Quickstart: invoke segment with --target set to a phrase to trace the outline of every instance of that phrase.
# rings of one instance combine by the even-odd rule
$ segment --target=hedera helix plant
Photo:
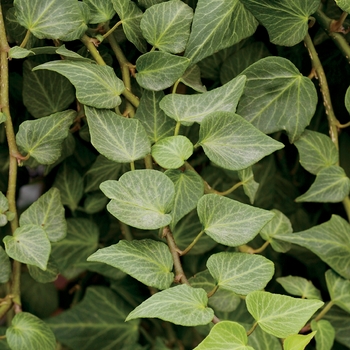
[[[332,55],[342,64],[330,65],[336,71],[346,66],[350,56],[346,19],[350,6],[347,0],[330,1],[310,0],[170,0],[15,0],[1,2],[0,19],[1,63],[0,168],[0,223],[3,244],[0,248],[0,349],[134,349],[262,349],[346,349],[350,343],[350,183],[348,166],[350,89],[336,90],[337,104],[332,105],[330,84],[323,68],[329,61],[321,61],[315,48],[333,42]],[[43,183],[39,198],[31,204],[23,205],[23,190],[29,173],[32,182]]]

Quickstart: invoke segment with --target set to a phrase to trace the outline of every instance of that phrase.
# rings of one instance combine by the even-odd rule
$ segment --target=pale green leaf
[[[159,91],[169,87],[174,84],[176,80],[180,78],[184,73],[190,62],[187,58],[160,51],[153,51],[145,54],[139,57],[136,62],[136,68],[138,72],[136,75],[136,79],[140,86],[149,90]]]
[[[203,226],[203,230],[212,238],[219,243],[230,246],[237,246],[245,244],[253,239],[267,222],[273,218],[273,213],[262,209],[253,207],[225,197],[215,194],[209,194],[200,198],[198,202],[197,209],[200,220]]]
[[[193,145],[190,140],[186,137],[181,135],[172,136],[162,139],[153,145],[151,151],[152,156],[157,163],[162,167],[166,169],[176,169],[184,165],[184,162],[192,155],[193,151]]]
[[[307,34],[309,17],[316,11],[320,3],[320,0],[311,0],[307,1],[301,0],[296,0],[292,1],[286,0],[241,0],[243,4],[247,7],[259,21],[268,31],[271,42],[277,45],[294,46],[304,39],[305,35]]]
[[[323,300],[320,292],[312,283],[312,282],[304,278],[296,276],[288,276],[286,277],[280,277],[275,280],[283,286],[283,287],[289,294],[299,296],[303,298],[312,299]]]
[[[179,170],[169,170],[164,173],[173,181],[175,188],[175,196],[173,206],[171,213],[172,218],[171,227],[174,228],[179,220],[195,208],[200,197],[202,197],[204,193],[204,186],[202,178],[198,174],[193,171],[187,170],[183,171]]]
[[[87,261],[93,261],[102,262],[117,268],[132,276],[132,277],[149,286],[160,289],[164,289],[169,288],[174,279],[174,274],[172,273],[173,263],[169,249],[166,244],[149,239],[137,240],[130,241],[120,240],[117,244],[104,248],[100,249],[89,257]]]
[[[311,323],[311,327],[312,331],[316,331],[316,333],[315,337],[317,350],[330,350],[332,349],[335,337],[335,331],[333,327],[329,321],[322,319],[318,321],[312,320]]]
[[[246,80],[244,76],[240,76],[221,87],[215,89],[201,94],[190,95],[174,94],[170,94],[164,97],[160,103],[161,109],[170,117],[184,125],[192,125],[194,122],[201,123],[206,116],[215,112],[235,112],[238,103],[244,89],[245,81]],[[211,104],[207,104],[209,100]]]
[[[315,111],[317,102],[317,93],[314,84],[309,78],[302,76],[296,67],[287,59],[280,57],[267,57],[256,62],[241,73],[247,77],[245,89],[239,104],[237,113],[246,119],[264,133],[270,133],[286,129],[290,142],[296,141],[309,123]]]
[[[206,292],[202,289],[193,288],[185,284],[173,287],[157,293],[153,295],[137,307],[127,316],[126,321],[127,321],[137,318],[159,318],[165,321],[184,326],[189,326],[204,325],[210,323],[214,316],[214,313],[212,309],[207,307],[208,300]]]
[[[148,42],[156,48],[162,51],[173,53],[180,53],[184,50],[190,34],[190,27],[193,16],[193,9],[180,0],[172,0],[174,1],[165,2],[155,5],[147,9],[142,17],[140,25],[143,35]]]
[[[46,323],[37,317],[27,312],[21,312],[16,314],[12,320],[11,325],[6,331],[6,339],[11,349],[16,350],[35,349],[56,350],[56,340],[54,334]]]
[[[26,57],[32,54],[34,54],[34,52],[30,50],[17,46],[12,46],[8,53],[8,57],[12,59],[21,59]]]
[[[248,338],[245,330],[243,326],[238,323],[229,321],[222,321],[214,325],[209,334],[194,350],[254,350],[252,347],[248,346]]]
[[[150,144],[145,130],[141,122],[135,119],[127,118],[120,116],[109,110],[102,110],[89,107],[85,107],[86,114],[90,132],[92,145],[103,155],[109,159],[121,163],[129,163],[139,159],[143,158],[150,153]]]
[[[282,345],[279,339],[265,332],[259,327],[257,327],[252,334],[249,335],[248,340],[248,345],[252,346],[255,350],[282,350]],[[246,328],[247,330],[250,328]]]
[[[298,334],[293,334],[289,336],[284,340],[283,345],[283,349],[286,350],[304,350],[305,348],[309,343],[315,335],[317,332],[314,331],[306,335]]]
[[[271,280],[274,273],[274,266],[273,262],[260,255],[255,255],[244,253],[221,252],[210,256],[206,264],[209,271],[216,281],[219,288],[228,289],[238,294],[245,295],[253,291],[262,289],[266,287],[267,283]]]
[[[6,121],[6,115],[2,112],[0,112],[0,124]]]
[[[50,318],[47,323],[51,328],[58,340],[73,349],[85,350],[108,349],[122,349],[124,343],[136,343],[138,336],[138,320],[127,324],[124,322],[125,318],[129,311],[124,302],[108,288],[100,286],[87,287],[86,293],[82,301],[70,309],[55,317]]]
[[[158,171],[145,169],[125,173],[118,181],[109,180],[104,182],[100,185],[101,190],[107,197],[112,199],[107,206],[109,212],[121,221],[129,225],[142,229],[155,229],[166,226],[171,222],[172,217],[168,214],[172,208],[175,193],[174,184],[167,176]]]
[[[198,92],[205,92],[207,91],[206,87],[202,84],[201,77],[201,73],[200,68],[196,65],[192,65],[192,66],[188,68],[180,79],[180,83],[181,82],[187,86],[191,87],[194,90]]]
[[[248,197],[252,205],[254,202],[255,197],[259,187],[259,183],[256,182],[254,178],[254,174],[251,166],[247,168],[238,171],[238,176],[239,178],[243,184],[243,188],[244,192]]]
[[[82,20],[82,15],[78,5],[78,1],[66,0],[32,0],[29,2],[26,0],[15,0],[14,4],[16,12],[16,16],[19,23],[26,28],[33,34],[40,39],[61,39],[66,35],[74,30],[81,25]]]
[[[332,302],[344,310],[350,313],[350,281],[344,279],[336,274],[332,270],[328,270],[325,274],[327,286],[330,296]]]
[[[66,110],[68,111],[58,112],[46,117],[41,118],[37,120],[33,120],[25,121],[20,125],[18,133],[16,135],[16,141],[19,147],[24,154],[28,154],[41,164],[50,164],[56,161],[61,156],[62,144],[63,140],[68,136],[69,128],[73,121],[76,115],[76,112],[72,110]]]
[[[11,265],[9,257],[1,245],[0,247],[0,267],[1,265],[0,272],[0,284],[2,284],[8,282],[10,278],[11,274]]]
[[[314,300],[293,298],[288,296],[259,291],[255,291],[247,295],[246,300],[248,310],[262,329],[266,332],[280,338],[285,338],[291,335],[299,332],[299,331],[316,311],[324,304],[322,301]]]
[[[345,106],[348,112],[350,113],[350,86],[349,86],[346,92],[345,99]]]
[[[337,165],[333,165],[323,169],[318,172],[315,180],[307,192],[300,196],[295,199],[296,202],[329,202],[333,203],[340,202],[349,194],[350,188],[350,179],[346,175],[344,169]]]
[[[8,200],[6,196],[0,191],[0,213],[3,214],[8,211],[9,207]]]
[[[51,260],[53,259],[49,259],[46,270],[44,271],[37,267],[38,266],[31,265],[27,265],[30,276],[35,280],[40,283],[47,283],[52,282],[56,280],[59,274],[59,271],[56,264]]]
[[[239,170],[247,168],[273,152],[284,147],[284,145],[267,136],[237,114],[226,112],[216,112],[206,117],[202,122],[200,128],[198,144],[202,146],[205,153],[212,162],[226,169],[233,170]]]
[[[116,13],[113,7],[113,6],[112,2],[103,0],[84,0],[84,3],[87,4],[90,10],[90,18],[89,23],[104,23],[109,21],[115,14]]]
[[[165,113],[160,108],[159,103],[164,96],[164,92],[162,91],[157,92],[157,91],[144,90],[141,97],[139,107],[138,107],[134,118],[140,120],[144,127],[149,138],[151,143],[157,142],[158,141],[165,137],[173,135],[175,127],[175,121],[167,117]]]
[[[299,153],[301,165],[309,172],[316,175],[323,169],[337,164],[339,160],[338,152],[335,146],[330,137],[320,133],[313,131],[309,130],[305,130],[299,139],[295,143]]]
[[[16,229],[13,236],[6,236],[3,240],[6,252],[11,258],[23,263],[38,266],[44,271],[46,268],[51,249],[50,243],[44,230],[41,226],[30,224],[24,225]]]
[[[56,72],[64,76],[73,84],[76,89],[76,98],[83,104],[98,108],[113,108],[121,103],[120,95],[125,89],[123,82],[116,76],[112,67],[99,65],[78,61],[60,60],[62,61],[53,61],[47,62],[36,67],[32,70],[46,69]]]
[[[350,4],[349,0],[335,0],[336,4],[344,11],[349,13],[350,11]]]
[[[241,0],[199,0],[195,11],[190,38],[184,55],[189,58],[195,63],[219,50],[228,47],[253,34],[257,27],[258,23],[254,17],[243,5]]]
[[[28,224],[33,224],[41,226],[45,231],[50,241],[55,242],[63,239],[66,235],[66,224],[64,207],[61,202],[60,193],[58,189],[53,187],[44,194],[27,209],[21,214],[19,222],[20,226]]]
[[[336,215],[332,215],[330,220],[320,225],[317,225],[307,230],[291,234],[276,235],[276,238],[303,246],[310,250],[326,263],[334,270],[346,279],[350,279],[350,226],[347,221]]]
[[[146,8],[150,7],[156,4],[158,4],[162,2],[166,1],[168,0],[139,0],[138,3],[142,6]]]
[[[84,203],[84,211],[88,214],[93,214],[102,211],[106,206],[108,202],[108,198],[100,191],[96,192],[87,194]]]

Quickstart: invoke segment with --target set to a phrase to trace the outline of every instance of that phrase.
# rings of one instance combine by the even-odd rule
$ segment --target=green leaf
[[[90,18],[89,23],[95,24],[96,23],[104,23],[109,21],[115,14],[116,13],[113,7],[113,6],[112,2],[103,0],[84,0],[83,2],[88,5],[88,6],[90,10]]]
[[[11,326],[6,330],[6,338],[9,345],[11,349],[21,350],[22,349],[35,349],[56,350],[56,341],[55,337],[53,333],[47,324],[34,315],[27,312],[21,312],[16,314],[12,320]]]
[[[205,0],[199,0],[196,9],[194,16],[190,38],[185,52],[185,56],[191,59],[192,63],[195,63],[219,50],[228,47],[253,34],[257,27],[258,23],[251,13],[244,7],[241,0],[213,0],[209,2]]]
[[[162,2],[163,2],[168,0],[139,0],[138,3],[142,6],[146,8],[150,7],[154,5]]]
[[[207,267],[211,274],[215,279],[219,288],[227,289],[236,293],[237,294],[246,295],[251,292],[256,290],[260,290],[266,287],[267,283],[271,280],[274,273],[274,266],[273,262],[260,255],[253,255],[245,253],[240,253],[222,252],[211,255],[207,261]]]
[[[121,221],[129,225],[142,229],[156,229],[166,226],[171,222],[172,218],[169,214],[174,200],[175,191],[173,182],[165,175],[159,171],[144,169],[125,173],[118,181],[109,180],[104,182],[100,185],[101,190],[107,197],[112,199],[107,206],[109,212]]]
[[[139,107],[138,107],[134,118],[140,120],[144,127],[149,138],[151,143],[155,143],[165,137],[173,135],[175,127],[175,123],[173,119],[168,118],[159,106],[159,102],[161,101],[164,96],[164,92],[162,91],[157,92],[157,91],[144,90],[141,97]]]
[[[262,229],[260,232],[260,236],[266,241],[270,242],[271,246],[275,251],[284,253],[288,251],[291,247],[291,243],[280,241],[274,237],[279,234],[281,235],[291,233],[293,232],[292,226],[289,219],[281,212],[273,208],[272,212],[276,214]]]
[[[299,332],[299,331],[311,317],[324,303],[318,300],[298,299],[283,295],[274,294],[261,291],[255,291],[247,295],[246,300],[248,310],[262,329],[266,332],[280,338],[285,338],[291,335]]]
[[[177,136],[172,136],[162,139],[152,146],[151,152],[152,156],[157,163],[162,167],[166,169],[176,169],[184,165],[184,163],[193,153],[193,145],[187,137],[180,135]]]
[[[350,86],[349,86],[346,92],[345,99],[345,106],[348,112],[350,113]]]
[[[80,55],[74,51],[70,50],[66,48],[65,43],[57,48],[55,46],[55,53],[56,53],[67,58],[71,60],[85,61],[86,62],[92,63],[94,62],[92,59],[84,57]],[[53,73],[56,75],[61,76],[57,73]]]
[[[344,279],[336,274],[332,270],[328,270],[325,274],[327,286],[330,296],[332,302],[344,310],[350,313],[350,293],[349,295],[350,287],[350,281]]]
[[[344,169],[336,165],[334,165],[323,169],[319,171],[314,182],[311,186],[307,192],[300,196],[295,199],[296,202],[329,202],[333,203],[340,202],[349,194],[350,188],[350,179],[346,175]]]
[[[309,172],[315,175],[319,173],[323,169],[337,164],[339,160],[338,152],[335,146],[330,137],[320,133],[313,131],[309,130],[305,130],[299,139],[295,143],[299,153],[301,165]]]
[[[125,89],[123,82],[118,78],[116,76],[112,67],[99,65],[78,61],[60,60],[62,61],[53,61],[47,62],[36,67],[33,70],[47,69],[58,73],[64,76],[73,84],[76,89],[76,98],[83,104],[98,108],[113,108],[117,106],[121,103],[120,95]]]
[[[265,135],[248,122],[238,115],[230,112],[216,112],[206,117],[202,122],[200,127],[198,144],[202,146],[205,153],[211,161],[226,169],[235,170],[239,170],[247,168],[273,152],[284,147],[284,145]]]
[[[169,249],[166,244],[149,239],[139,240],[128,241],[122,240],[117,243],[106,248],[100,249],[89,257],[87,261],[96,261],[105,263],[114,267],[118,268],[146,285],[160,289],[164,289],[169,288],[174,279],[174,274],[172,273],[173,263]]]
[[[283,346],[284,350],[304,350],[305,348],[309,343],[315,335],[318,332],[312,332],[306,335],[297,334],[293,334],[287,337],[283,342]]]
[[[347,347],[349,343],[350,337],[350,317],[349,313],[346,312],[336,306],[333,306],[327,313],[324,318],[330,322],[332,326],[335,330],[336,335],[335,336],[335,340],[340,343]]]
[[[208,298],[206,292],[202,289],[193,288],[185,284],[173,287],[157,293],[153,295],[136,308],[127,316],[126,321],[127,321],[137,318],[159,318],[165,321],[184,326],[192,326],[208,324],[214,318],[214,313],[212,309],[207,307]]]
[[[297,68],[287,59],[280,57],[267,57],[256,62],[241,73],[247,77],[245,89],[239,105],[237,113],[246,119],[263,132],[268,134],[277,131],[286,130],[290,141],[292,143],[298,139],[306,127],[310,122],[316,108],[317,100],[317,93],[314,85],[310,79],[301,75]]]
[[[329,321],[322,319],[318,321],[312,320],[311,323],[311,327],[312,331],[316,331],[315,339],[316,341],[317,350],[330,350],[332,349],[335,337],[335,331],[333,327]]]
[[[11,258],[23,263],[37,266],[46,271],[46,268],[51,249],[50,241],[48,239],[46,233],[42,227],[37,225],[29,224],[28,225],[24,225],[16,229],[13,236],[6,236],[3,240],[6,252]]]
[[[248,338],[245,330],[243,326],[238,323],[229,321],[221,321],[213,326],[209,334],[194,350],[254,350],[252,347],[248,346]]]
[[[16,135],[16,141],[22,152],[28,154],[41,164],[50,164],[56,161],[61,156],[62,144],[63,140],[68,136],[69,128],[72,123],[76,115],[76,112],[72,110],[66,110],[68,111],[58,112],[46,117],[41,118],[37,120],[31,120],[23,122],[20,126],[17,134]]]
[[[57,188],[52,187],[36,201],[26,210],[21,214],[19,222],[20,226],[31,224],[41,226],[45,231],[50,241],[55,242],[63,239],[66,235],[66,225],[64,208],[61,202],[60,193]]]
[[[110,348],[121,349],[124,343],[135,343],[138,337],[138,321],[127,324],[123,321],[128,313],[128,309],[123,301],[113,293],[110,289],[100,286],[87,287],[86,293],[82,301],[70,309],[55,317],[50,318],[47,322],[56,336],[58,340],[73,349],[86,350],[106,349]]]
[[[190,28],[193,16],[193,9],[181,1],[177,0],[172,0],[174,1],[165,2],[155,5],[147,9],[142,17],[140,25],[143,35],[148,42],[156,48],[162,51],[173,53],[180,53],[184,51],[190,34]]]
[[[0,112],[0,124],[6,121],[6,115],[2,112]]]
[[[140,24],[143,14],[142,12],[135,3],[129,0],[111,0],[114,8],[121,20],[124,32],[128,40],[134,44],[139,51],[143,53],[147,51],[147,44],[142,35]]]
[[[140,121],[120,116],[109,110],[102,110],[89,107],[85,107],[91,138],[91,142],[96,149],[107,158],[116,162],[127,163],[143,158],[150,153],[150,143],[144,128]]]
[[[6,196],[0,191],[0,213],[2,214],[8,211],[9,207],[8,200]]]
[[[268,31],[271,42],[277,45],[294,46],[304,39],[305,35],[307,34],[309,17],[316,11],[320,3],[320,0],[312,0],[308,1],[300,0],[291,1],[285,0],[241,0],[243,4],[248,8],[259,21]]]
[[[350,279],[350,259],[348,258],[350,253],[350,226],[347,221],[336,215],[332,215],[330,220],[320,225],[317,225],[307,230],[291,234],[277,235],[278,239],[300,245],[310,250],[326,263],[334,270],[346,279]]]
[[[243,91],[245,83],[245,76],[241,76],[220,87],[211,91],[193,95],[171,94],[164,97],[160,103],[161,109],[170,117],[184,125],[192,125],[194,122],[201,123],[206,116],[215,112],[235,112],[238,103]],[[212,102],[208,105],[208,101]]]
[[[336,4],[344,11],[349,13],[350,11],[350,4],[348,0],[335,0]]]
[[[180,82],[181,82],[187,86],[191,87],[194,90],[198,92],[205,92],[207,91],[206,87],[202,84],[201,77],[201,73],[200,68],[196,65],[192,65],[186,70],[182,77],[180,77]]]
[[[243,188],[244,192],[249,198],[251,204],[255,203],[254,202],[255,197],[259,187],[259,183],[255,181],[253,172],[252,167],[247,167],[249,168],[243,169],[238,171],[238,176],[241,181],[243,184]]]
[[[38,266],[31,265],[27,265],[30,276],[35,280],[40,283],[47,283],[52,282],[56,280],[59,274],[59,271],[56,264],[51,260],[53,259],[49,259],[46,270],[44,271],[37,267]]]
[[[91,271],[95,272],[110,279],[117,280],[123,279],[126,275],[124,272],[118,269],[104,263],[100,263],[88,261],[82,261],[78,263],[73,264],[75,265],[74,266],[80,269]]]
[[[180,78],[184,73],[190,62],[187,58],[170,54],[165,52],[157,51],[153,51],[145,54],[139,57],[136,62],[136,68],[138,72],[136,75],[136,79],[139,85],[146,89],[150,90],[159,91],[169,87],[174,84],[176,80]]]
[[[84,202],[84,211],[89,214],[93,214],[102,211],[106,206],[108,202],[108,198],[106,198],[104,194],[99,191],[98,192],[92,193],[87,194],[87,195]]]
[[[209,236],[219,243],[229,246],[238,246],[246,243],[253,239],[267,222],[273,218],[273,213],[262,209],[253,207],[225,197],[214,194],[209,194],[200,198],[198,202],[197,209],[200,220],[204,228],[203,229]]]
[[[179,220],[182,218],[198,205],[197,204],[200,197],[202,197],[204,193],[204,186],[203,182],[201,178],[198,174],[193,171],[187,170],[183,171],[179,170],[169,170],[164,173],[173,181],[175,188],[175,195],[173,207],[171,213],[172,218],[171,227],[174,228]]]
[[[29,2],[25,0],[14,0],[14,4],[16,12],[16,16],[19,23],[30,31],[34,35],[40,39],[61,39],[66,35],[74,30],[82,24],[82,15],[78,5],[78,1],[64,0],[33,0]],[[73,39],[77,39],[80,37],[76,37]]]
[[[250,333],[248,340],[248,344],[254,348],[254,350],[282,350],[282,346],[279,339],[265,332],[259,327],[257,327],[251,335]],[[248,315],[250,314],[247,311]]]
[[[1,265],[0,274],[0,284],[6,283],[9,281],[11,274],[11,265],[9,257],[1,245],[0,248],[0,267]]]
[[[283,286],[283,287],[289,294],[299,296],[303,298],[312,299],[323,300],[320,292],[311,282],[304,278],[295,276],[289,276],[285,277],[280,277],[275,280]]]
[[[12,59],[21,59],[26,57],[32,54],[34,54],[34,52],[24,48],[18,46],[15,46],[11,47],[8,53],[8,57]]]

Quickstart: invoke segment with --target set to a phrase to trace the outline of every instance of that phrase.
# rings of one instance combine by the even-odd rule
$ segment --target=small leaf
[[[160,289],[164,289],[169,288],[174,279],[174,274],[172,273],[173,263],[169,248],[164,243],[148,239],[138,240],[128,241],[122,240],[117,243],[106,248],[100,249],[89,257],[87,261],[95,261],[105,263],[121,270],[148,286],[154,287]]]
[[[316,331],[315,339],[316,341],[317,350],[330,350],[332,349],[335,337],[335,330],[334,328],[329,321],[321,319],[322,320],[317,321],[313,320],[311,322],[311,327],[312,331]]]
[[[245,244],[255,237],[266,223],[274,217],[273,213],[262,209],[253,207],[225,197],[214,194],[209,194],[200,198],[198,202],[197,209],[200,220],[204,228],[203,229],[209,236],[219,243],[233,247]]]
[[[299,331],[311,317],[324,303],[318,300],[298,299],[287,296],[260,291],[255,291],[247,295],[246,300],[248,310],[262,329],[266,332],[280,338],[285,338],[291,335],[299,332]]]
[[[109,180],[104,182],[100,185],[101,190],[107,197],[112,199],[107,206],[108,211],[117,218],[127,224],[142,229],[156,229],[168,225],[171,221],[172,217],[168,214],[171,210],[174,199],[175,191],[173,182],[165,175],[159,171],[144,169],[125,173],[118,181]]]
[[[11,274],[11,265],[9,257],[1,245],[0,248],[0,267],[1,265],[0,274],[0,284],[6,283],[10,280]]]
[[[40,283],[47,283],[52,282],[56,280],[59,274],[59,271],[56,264],[51,260],[53,259],[49,259],[46,270],[44,271],[37,267],[38,266],[31,265],[27,265],[30,276],[35,280]]]
[[[8,53],[8,57],[12,59],[21,59],[26,57],[32,54],[34,54],[34,52],[24,48],[18,46],[15,46],[11,47]]]
[[[84,57],[80,55],[74,51],[70,50],[66,48],[65,43],[57,48],[55,46],[55,52],[60,55],[65,57],[71,60],[85,61],[86,62],[92,63],[94,62],[92,59]],[[55,73],[53,74],[63,77],[57,73]]]
[[[259,327],[257,327],[251,335],[250,333],[248,340],[248,344],[253,347],[254,350],[282,350],[282,346],[280,341],[281,340],[265,332]],[[247,311],[246,311],[250,317],[251,317]]]
[[[6,196],[0,191],[0,213],[2,214],[8,211],[9,207],[8,200]]]
[[[349,86],[346,92],[345,99],[345,106],[349,114],[350,112],[350,86]]]
[[[254,350],[252,347],[248,346],[248,338],[245,330],[243,326],[238,323],[229,321],[221,321],[213,326],[209,334],[194,350]]]
[[[128,163],[142,158],[150,153],[150,144],[146,133],[140,121],[133,119],[120,116],[109,110],[102,110],[89,107],[85,107],[91,138],[91,142],[96,149],[107,158],[116,162],[123,163]]]
[[[126,321],[127,321],[137,318],[159,318],[165,321],[184,326],[192,326],[208,324],[214,318],[214,313],[212,309],[207,307],[208,298],[206,292],[202,289],[192,288],[185,284],[173,287],[157,293],[153,295],[136,308],[127,316]]]
[[[6,115],[2,112],[0,112],[0,124],[5,122],[6,120]]]
[[[329,321],[336,332],[335,339],[338,342],[342,344],[346,347],[348,346],[350,338],[350,314],[344,311],[336,306],[334,306],[329,310],[324,318]]]
[[[202,93],[207,91],[206,87],[202,84],[201,77],[201,73],[200,68],[196,65],[192,65],[192,66],[188,68],[180,79],[180,83],[181,82],[187,86],[191,87],[194,90],[198,92],[202,92]]]
[[[24,225],[16,229],[13,236],[6,236],[3,240],[6,252],[11,258],[23,263],[37,266],[45,271],[51,250],[51,245],[44,230],[41,226],[30,224],[27,225]]]
[[[66,110],[68,111],[59,112],[46,117],[35,120],[24,121],[24,122],[20,124],[19,130],[16,136],[16,141],[22,152],[28,154],[41,164],[50,164],[56,161],[61,156],[62,144],[63,140],[68,136],[69,128],[72,123],[75,116],[76,116],[76,112],[72,110]]]
[[[183,75],[190,62],[187,58],[170,54],[165,52],[157,51],[153,51],[145,54],[139,57],[136,62],[136,68],[138,72],[136,75],[136,79],[139,85],[146,89],[150,90],[159,91],[169,87],[178,79]]]
[[[284,145],[265,135],[237,114],[226,112],[217,112],[206,117],[202,122],[200,127],[198,144],[202,146],[205,153],[211,161],[226,169],[233,170],[239,170],[247,168],[273,152],[284,147]]]
[[[344,279],[336,274],[332,270],[328,270],[325,274],[327,286],[330,296],[332,302],[344,310],[350,313],[350,293],[349,295],[350,287],[350,281]]]
[[[289,276],[285,277],[280,277],[275,280],[283,286],[283,287],[289,294],[299,296],[303,298],[312,299],[323,300],[320,292],[311,282],[304,278],[295,276]]]
[[[304,350],[305,348],[309,343],[315,335],[318,332],[312,332],[306,335],[297,334],[293,334],[287,337],[283,342],[283,346],[284,350]]]
[[[34,315],[27,312],[21,312],[16,314],[12,320],[11,326],[6,330],[6,338],[9,345],[11,349],[35,349],[56,350],[56,340],[54,334],[46,323]]]
[[[106,206],[108,202],[108,198],[106,198],[104,194],[99,191],[98,192],[92,193],[87,194],[87,195],[84,202],[84,209],[87,214],[93,214],[102,211]]]
[[[249,168],[243,169],[238,171],[238,176],[241,181],[243,184],[243,188],[244,192],[249,198],[251,204],[255,203],[254,202],[255,197],[259,187],[259,184],[255,181],[253,172],[252,167],[247,167]]]
[[[44,69],[54,71],[64,76],[73,84],[76,89],[76,98],[83,104],[98,108],[113,108],[117,106],[121,103],[120,95],[125,89],[123,82],[115,75],[113,68],[107,66],[95,65],[95,64],[78,61],[60,60],[62,61],[49,61],[34,68],[33,71]]]
[[[95,24],[96,23],[104,23],[109,21],[114,16],[116,12],[114,10],[112,2],[108,1],[100,0],[84,0],[84,3],[88,5],[90,12],[90,18],[89,23]]]
[[[207,262],[207,267],[211,274],[215,279],[220,290],[222,288],[235,292],[237,294],[246,295],[251,292],[256,290],[260,290],[266,287],[267,283],[271,280],[274,273],[274,266],[273,262],[260,255],[254,255],[243,253],[220,252],[210,256]]]
[[[194,122],[201,123],[206,116],[212,113],[220,111],[225,112],[235,112],[238,103],[243,91],[245,83],[245,76],[241,76],[235,79],[234,79],[223,86],[202,94],[189,95],[175,94],[170,94],[164,97],[160,103],[161,109],[170,117],[184,125],[192,125]],[[211,103],[208,105],[208,100]]]

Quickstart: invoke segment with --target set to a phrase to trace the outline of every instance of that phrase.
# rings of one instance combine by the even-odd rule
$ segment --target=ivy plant
[[[350,147],[349,26],[346,20],[350,7],[346,0],[81,0],[2,0],[0,11],[0,191],[0,349],[87,350],[105,349],[140,350],[188,349],[209,350],[241,349],[256,350],[349,349],[350,339]]]

